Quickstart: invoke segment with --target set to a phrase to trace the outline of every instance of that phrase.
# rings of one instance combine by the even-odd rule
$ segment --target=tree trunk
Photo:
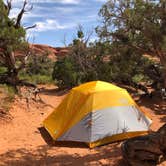
[[[163,79],[164,87],[166,90],[166,63],[164,64],[163,65],[163,73],[162,75]]]
[[[0,84],[7,84],[12,86],[17,92],[17,89],[18,91],[17,86],[24,86],[36,88],[36,85],[33,84],[25,81],[26,80],[20,80],[18,76],[18,72],[13,72],[15,73],[11,72],[13,73],[3,74],[5,75],[0,75]]]
[[[164,88],[166,89],[166,53],[160,53],[160,57],[159,55],[160,59],[160,62],[163,68],[162,73],[163,87]]]
[[[4,84],[8,84],[12,86],[17,90],[17,85],[18,85],[20,81],[18,77],[18,72],[16,71],[8,71],[8,72],[2,75],[0,75],[0,83]]]
[[[142,165],[146,166],[155,166],[162,161],[166,160],[165,158],[166,154],[166,124],[162,126],[158,131],[145,136],[143,136],[132,138],[124,142],[122,146],[122,153],[125,160],[130,166],[138,166]]]

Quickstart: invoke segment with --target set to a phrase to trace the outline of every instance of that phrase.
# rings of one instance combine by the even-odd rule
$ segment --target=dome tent
[[[117,141],[137,136],[146,134],[148,130],[151,123],[151,120],[142,112],[134,101],[130,96],[126,90],[106,82],[98,81],[93,81],[81,85],[72,89],[70,92],[60,104],[43,122],[44,126],[54,140],[63,141],[75,141],[84,142],[88,144],[90,148],[91,148],[111,142]]]

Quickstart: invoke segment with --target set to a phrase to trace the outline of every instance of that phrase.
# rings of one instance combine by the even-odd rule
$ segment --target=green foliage
[[[42,55],[32,55],[28,60],[28,61],[26,68],[26,72],[30,75],[34,75],[32,74],[36,75],[38,74],[45,75],[50,75],[52,74],[53,66],[54,63],[53,62],[49,57],[48,59],[48,54],[46,53]]]
[[[145,77],[144,74],[143,74],[139,73],[141,74],[136,74],[136,75],[132,77],[132,81],[136,83],[139,83],[147,80],[149,79]]]
[[[148,54],[152,56],[157,56],[160,60],[161,65],[162,63],[163,69],[163,80],[165,80],[165,87],[166,85],[166,50],[165,52],[166,44],[166,6],[165,1],[153,1],[135,0],[123,1],[119,0],[116,2],[113,0],[109,0],[102,8],[99,13],[103,20],[104,24],[96,29],[101,41],[107,41],[111,43],[111,49],[110,54],[118,57],[125,56],[121,63],[116,66],[112,63],[114,73],[118,73],[118,70],[123,71],[119,77],[123,77],[124,80],[129,78],[129,76],[134,77],[132,80],[135,81],[139,81],[138,77],[141,77],[139,73],[144,72],[143,69],[145,66],[145,64],[139,61],[140,56],[144,54]],[[125,52],[131,52],[128,59]],[[144,74],[149,76],[150,70]],[[139,75],[136,80],[134,74]],[[157,81],[161,83],[161,79]],[[142,67],[141,71],[139,65]],[[137,67],[138,71],[134,68]]]
[[[98,67],[97,71],[98,79],[99,80],[110,82],[113,81],[114,75],[113,77],[112,69],[109,63],[101,63]]]
[[[92,43],[87,47],[83,42],[78,39],[74,39],[71,50],[68,56],[56,62],[54,68],[53,74],[53,78],[56,82],[59,87],[72,87],[80,84],[86,82],[94,80],[101,80],[110,82],[114,82],[132,85],[138,84],[142,82],[150,82],[152,83],[155,78],[151,78],[144,70],[148,68],[154,63],[147,58],[146,58],[141,55],[139,55],[137,51],[131,48],[123,47],[123,45],[120,47],[119,43],[110,43],[109,41]],[[107,59],[105,62],[105,58]]]
[[[97,80],[96,72],[92,71],[94,70],[89,70],[88,72],[88,68],[86,71],[82,71],[79,67],[77,62],[75,61],[70,57],[65,57],[64,59],[60,60],[55,63],[54,70],[52,76],[55,81],[56,81],[56,85],[62,88],[70,88],[74,86],[78,85],[82,83],[94,80]]]
[[[56,62],[55,63],[53,72],[52,76],[54,80],[56,80],[57,85],[60,87],[72,87],[78,84],[79,84],[79,75],[75,68],[75,64],[70,57],[65,57],[65,58]]]
[[[138,83],[140,83],[144,81],[149,81],[152,79],[148,77],[147,73],[144,72],[144,69],[148,67],[152,62],[146,58],[145,58],[141,56],[129,54],[127,56],[125,55],[121,55],[112,57],[110,63],[111,70],[112,76],[113,81],[114,81],[127,84],[132,85],[133,82]]]
[[[51,76],[49,75],[45,75],[37,74],[29,75],[23,72],[22,71],[19,75],[20,79],[25,80],[31,83],[36,84],[50,84],[55,82],[53,81]]]
[[[82,30],[78,30],[77,35],[79,39],[83,39],[84,38],[84,34]]]
[[[7,72],[7,68],[5,67],[1,67],[0,65],[0,74],[3,74]]]
[[[4,110],[5,111],[9,111],[10,108],[13,101],[14,101],[15,93],[16,93],[14,88],[5,84],[1,85],[3,84],[0,84],[0,102],[1,100],[0,104],[0,108]]]
[[[24,5],[22,9],[19,10],[23,12],[22,15],[19,11],[18,17],[12,20],[9,16],[10,10],[13,8],[10,0],[5,6],[4,0],[0,0],[0,62],[0,67],[4,67],[8,70],[4,73],[0,73],[0,83],[6,83],[16,88],[18,84],[22,81],[19,80],[18,75],[19,71],[23,69],[25,65],[26,58],[16,58],[15,54],[17,50],[18,51],[21,51],[28,55],[28,50],[29,46],[27,42],[26,41],[26,36],[25,38],[26,33],[25,29],[20,25],[21,23],[22,17],[26,10],[25,11],[26,2],[24,2]]]
[[[41,56],[35,55],[31,56],[28,60],[27,66],[26,67],[23,71],[19,73],[19,78],[25,80],[26,80],[32,83],[37,84],[42,84],[53,83],[52,76],[53,67],[54,63],[51,59],[48,58],[48,54],[46,53],[43,55],[39,55]]]
[[[78,35],[76,39],[74,39],[72,44],[70,44],[71,48],[69,53],[65,58],[61,59],[55,63],[54,68],[53,74],[53,78],[56,82],[59,87],[67,87],[71,88],[72,87],[88,81],[96,80],[97,78],[97,71],[96,73],[97,65],[97,58],[92,48],[93,46],[92,47],[88,47],[87,44],[86,39],[84,39],[84,34],[82,30],[79,30],[77,34]]]
[[[7,10],[5,9],[4,4],[2,0],[0,0],[0,33],[0,47],[4,49],[5,51],[9,52],[9,53],[18,49],[22,49],[22,50],[27,46],[25,41],[25,37],[26,33],[23,27],[15,28],[15,21],[9,18],[7,14]]]
[[[147,58],[143,57],[142,55],[138,55],[135,51],[124,48],[123,47],[116,49],[115,45],[111,44],[110,45],[110,55],[108,54],[106,63],[103,59],[99,59],[97,71],[98,75],[98,79],[106,81],[111,82],[121,83],[131,85],[134,83],[138,84],[145,81],[149,82],[153,82],[153,78],[150,77],[146,71],[145,73],[145,69],[149,68],[155,62],[153,62]]]

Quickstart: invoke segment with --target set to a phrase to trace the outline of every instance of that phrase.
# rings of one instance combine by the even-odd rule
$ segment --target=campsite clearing
[[[123,161],[121,156],[120,143],[115,143],[99,147],[92,149],[87,148],[86,144],[78,143],[72,143],[70,142],[52,145],[48,145],[44,139],[41,135],[39,128],[41,127],[41,123],[47,116],[60,102],[64,98],[66,93],[57,91],[55,86],[50,85],[45,87],[47,89],[40,94],[40,95],[45,104],[38,102],[31,101],[29,109],[24,99],[17,98],[13,104],[12,108],[10,112],[12,119],[7,121],[1,120],[0,123],[0,166],[46,166],[67,165],[71,165],[75,166],[80,165],[109,165],[114,166],[118,165],[123,166]],[[166,116],[164,111],[165,103],[155,98],[151,99],[147,98],[143,98],[145,99],[139,100],[139,104],[143,110],[150,114],[153,120],[152,129],[157,130],[166,120]],[[162,166],[166,166],[166,162],[160,165]]]

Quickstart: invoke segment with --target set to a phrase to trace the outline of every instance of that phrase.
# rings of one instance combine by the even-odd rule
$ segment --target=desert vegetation
[[[76,36],[66,47],[67,50],[63,56],[54,53],[54,58],[50,58],[50,52],[46,50],[39,54],[33,50],[33,44],[28,43],[26,36],[28,29],[35,28],[37,25],[31,25],[25,28],[22,24],[22,20],[25,13],[31,12],[34,7],[25,0],[16,17],[11,19],[9,16],[12,9],[12,0],[4,1],[0,0],[0,119],[11,113],[13,104],[16,100],[20,102],[22,95],[29,89],[33,89],[33,95],[40,94],[44,99],[53,96],[57,100],[59,92],[63,91],[65,95],[66,90],[70,89],[85,82],[97,80],[106,81],[126,88],[134,96],[138,97],[137,101],[144,103],[141,97],[146,96],[145,100],[152,99],[151,102],[155,102],[157,97],[157,103],[148,103],[147,107],[153,110],[152,106],[160,110],[165,118],[166,104],[165,105],[166,92],[166,0],[161,0],[154,1],[146,0],[120,0],[116,1],[112,0],[108,0],[101,8],[99,12],[100,21],[97,27],[88,33],[81,25],[75,30]],[[50,89],[41,88],[41,86],[47,87],[52,86],[56,86],[57,90],[50,93]],[[95,41],[91,42],[91,36],[94,30],[98,38]],[[45,102],[42,100],[43,103],[37,103],[37,110]],[[31,104],[35,107],[34,100]],[[164,118],[162,125],[166,122]],[[45,113],[40,112],[41,116]],[[58,92],[56,98],[54,95]],[[49,102],[46,107],[51,104]]]
[[[21,26],[21,20],[24,13],[29,11],[33,8],[25,2],[16,19],[11,20],[9,17],[11,2],[10,0],[6,5],[1,1],[1,9],[3,22],[1,34],[1,82],[9,84],[15,87],[20,84],[27,83],[20,78],[29,80],[30,82],[43,83],[51,82],[52,80],[50,76],[54,79],[59,87],[72,87],[91,80],[104,80],[110,82],[115,82],[129,85],[130,86],[137,87],[144,86],[145,90],[147,84],[159,89],[165,87],[165,5],[163,1],[157,3],[141,1],[132,1],[126,2],[120,1],[117,4],[112,1],[108,1],[101,9],[99,13],[103,23],[96,28],[99,39],[94,42],[89,42],[91,35],[84,32],[82,27],[80,26],[77,31],[77,36],[68,47],[69,50],[66,56],[57,60],[54,65],[48,57],[49,53],[47,51],[39,56],[33,55],[33,51],[29,47],[28,43],[25,39],[26,29],[33,28],[34,26],[25,28]],[[16,57],[16,51],[24,51],[22,57]],[[157,57],[159,61],[154,61],[152,57]],[[13,33],[8,34],[12,28]],[[6,38],[7,35],[9,39]]]
[[[96,28],[96,31],[99,37],[99,40],[88,44],[89,36],[84,36],[83,30],[79,29],[77,33],[77,38],[73,40],[70,46],[72,47],[69,56],[55,63],[53,78],[57,80],[60,86],[73,86],[92,80],[104,80],[110,82],[115,82],[129,85],[135,87],[142,87],[146,91],[146,86],[150,85],[157,90],[165,87],[165,44],[166,46],[165,39],[165,2],[161,1],[157,3],[146,1],[118,1],[117,3],[113,1],[108,1],[101,9],[99,13],[103,23]],[[150,57],[157,57],[161,62],[155,61]],[[57,70],[61,70],[62,74],[58,73]],[[106,56],[107,61],[104,60]]]

